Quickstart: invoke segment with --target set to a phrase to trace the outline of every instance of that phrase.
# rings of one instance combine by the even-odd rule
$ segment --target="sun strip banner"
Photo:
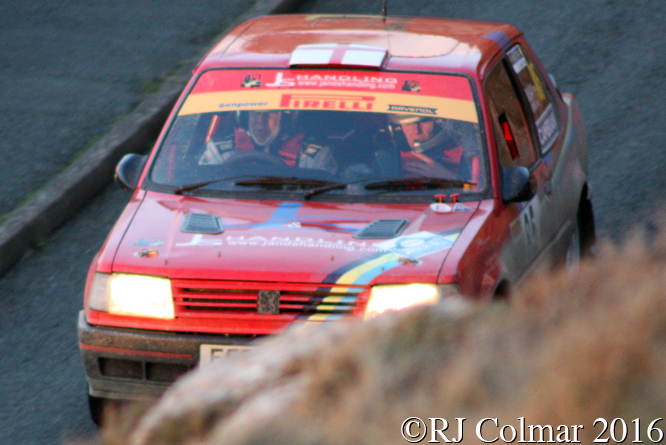
[[[477,113],[469,80],[460,76],[411,73],[395,73],[352,71],[299,71],[261,70],[255,71],[233,70],[215,70],[203,74],[179,111],[179,115],[242,110],[326,110],[412,114],[477,122]]]
[[[248,110],[328,110],[366,112],[377,112],[403,114],[418,114],[433,117],[453,119],[477,123],[477,116],[475,102],[427,96],[407,97],[396,94],[375,93],[370,95],[337,91],[303,90],[298,92],[264,91],[210,93],[189,96],[179,112],[180,116],[184,115],[225,111]]]
[[[190,94],[198,94],[227,91],[270,90],[297,90],[308,89],[341,90],[374,92],[378,91],[396,93],[407,95],[426,95],[472,101],[473,97],[469,79],[460,75],[385,72],[377,71],[313,70],[302,69],[294,70],[208,70],[201,75]]]

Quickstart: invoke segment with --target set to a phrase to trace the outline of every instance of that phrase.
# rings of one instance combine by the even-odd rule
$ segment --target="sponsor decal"
[[[201,234],[195,234],[189,241],[182,243],[175,243],[179,247],[217,247],[225,245],[227,246],[248,247],[277,247],[282,248],[286,247],[307,248],[322,249],[351,252],[378,252],[381,250],[373,245],[368,245],[366,241],[348,241],[338,240],[334,241],[321,238],[306,237],[274,236],[265,237],[263,236],[251,236],[247,237],[243,235],[238,236],[214,237],[205,237]]]
[[[516,74],[518,74],[527,66],[527,62],[522,52],[520,47],[517,45],[510,49],[507,53],[509,59]]]
[[[322,109],[337,110],[360,111],[369,111],[373,110],[373,103],[376,97],[361,95],[342,95],[310,94],[283,94],[280,104],[280,108],[301,109]]]
[[[266,84],[266,87],[273,88],[290,88],[294,87],[305,88],[324,88],[335,87],[348,89],[353,88],[374,90],[377,89],[392,90],[396,89],[399,82],[397,78],[392,77],[361,75],[333,74],[313,74],[309,73],[297,74],[292,77],[285,77],[283,72],[277,72],[274,81]]]
[[[388,112],[410,113],[430,115],[437,116],[437,109],[435,108],[418,107],[414,106],[396,105],[389,105]]]
[[[218,238],[206,238],[201,234],[195,234],[189,242],[185,243],[176,243],[176,246],[182,247],[189,246],[219,246],[223,244],[222,240]]]
[[[420,264],[416,259],[404,254],[410,254],[416,257],[450,248],[458,237],[461,231],[450,231],[437,234],[427,232],[421,232],[374,245],[383,251],[352,262],[334,271],[324,278],[323,283],[334,283],[342,285],[365,285],[369,283],[382,273],[396,267]]]
[[[364,241],[345,241],[341,240],[333,241],[320,238],[279,236],[266,237],[262,236],[256,236],[246,237],[242,236],[227,236],[219,245],[225,244],[229,246],[248,247],[286,247],[309,248],[336,250],[351,252],[359,251],[366,252],[377,252],[381,250],[374,246],[368,244]]]
[[[249,108],[266,107],[268,104],[268,102],[246,102],[244,103],[238,102],[234,103],[224,103],[219,105],[218,108],[222,109],[227,108],[238,108],[236,109],[245,108]]]
[[[452,208],[448,205],[444,203],[435,203],[430,205],[430,208],[434,211],[440,213],[448,213],[452,211]]]
[[[550,148],[557,138],[559,129],[552,104],[549,104],[542,114],[537,120],[536,124],[542,152],[543,154]]]
[[[453,209],[454,212],[473,212],[473,209],[467,207],[457,202]]]
[[[422,115],[473,122],[479,120],[467,80],[445,76],[372,73],[339,71],[330,73],[319,71],[285,71],[281,72],[259,71],[237,73],[233,75],[217,73],[206,77],[206,83],[202,78],[197,84],[201,83],[200,92],[190,93],[179,111],[179,116],[200,113],[257,109],[336,110],[360,112],[386,112]],[[260,77],[261,88],[239,86],[246,75]],[[406,82],[414,88],[417,81],[422,92],[400,91]],[[429,95],[421,94],[427,90]]]
[[[164,240],[159,238],[142,238],[133,245],[135,246],[145,247],[154,246],[163,246],[164,244]]]
[[[288,87],[292,87],[296,85],[295,78],[284,78],[283,72],[279,72],[276,74],[276,78],[274,82],[265,84],[268,87],[275,88]]]
[[[525,86],[524,90],[532,111],[534,113],[536,113],[541,105],[541,99],[539,99],[537,89],[534,85],[530,84]]]
[[[415,92],[419,92],[421,91],[420,82],[415,80],[405,80],[405,81],[402,88],[403,91]]]
[[[540,101],[546,101],[547,97],[545,91],[544,86],[539,75],[538,75],[536,67],[532,62],[527,65],[528,71],[532,80],[532,81],[536,88]]]
[[[144,249],[142,250],[134,253],[134,256],[138,257],[147,258],[154,258],[159,256],[159,252],[154,250],[148,249]]]
[[[446,237],[437,235],[430,232],[424,231],[380,243],[375,244],[376,247],[386,250],[411,259],[415,259],[432,253],[451,248],[457,238],[458,234]]]
[[[242,81],[241,86],[241,87],[246,88],[253,88],[260,87],[261,85],[261,75],[255,74],[249,74],[244,77],[243,83]]]

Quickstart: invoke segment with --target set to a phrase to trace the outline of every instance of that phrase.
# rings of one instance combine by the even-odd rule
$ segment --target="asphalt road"
[[[0,4],[0,160],[0,217],[12,210],[59,171],[69,165],[79,152],[108,131],[113,123],[131,111],[160,81],[160,77],[197,55],[212,38],[249,7],[250,2],[238,0],[199,0],[187,3],[177,0],[115,0],[105,1],[3,0]]]
[[[0,444],[6,445],[49,444],[62,443],[64,439],[91,435],[97,431],[89,418],[86,395],[87,387],[78,349],[76,321],[81,302],[86,273],[92,259],[131,195],[126,192],[111,186],[70,223],[55,233],[41,251],[34,251],[0,281]]]
[[[650,1],[565,1],[543,0],[537,3],[502,0],[477,0],[473,2],[449,2],[429,0],[389,1],[389,14],[428,15],[510,22],[521,28],[547,67],[557,79],[562,91],[573,93],[581,106],[588,130],[591,180],[598,228],[603,236],[619,239],[637,224],[656,226],[656,216],[666,197],[666,146],[666,108],[661,106],[662,98],[666,97],[666,4]],[[127,193],[110,187],[68,224],[53,235],[41,251],[34,251],[0,281],[0,444],[37,444],[58,443],[62,438],[95,433],[88,416],[85,395],[85,380],[77,348],[75,325],[88,265],[129,197]],[[323,0],[313,0],[306,4],[302,12],[320,12],[379,13],[382,1],[337,0],[334,4]],[[191,17],[177,18],[174,11],[169,26],[154,38],[168,40],[176,34],[187,40],[180,21],[192,21]],[[84,141],[93,134],[86,125],[71,122],[72,139]],[[170,63],[156,64],[154,77],[171,68],[178,58]],[[107,90],[99,94],[99,101],[114,101],[113,95]],[[128,12],[119,13],[123,25],[135,7],[127,3]],[[77,44],[76,40],[58,50],[64,54],[73,51]],[[98,67],[103,72],[114,77],[112,64]],[[0,21],[6,21],[3,3],[0,7]],[[0,63],[5,66],[6,48],[0,54]],[[105,28],[107,32],[117,32],[109,22]],[[102,122],[114,113],[97,116]],[[99,123],[95,130],[101,132],[106,125]],[[155,58],[159,59],[159,49],[153,48]],[[26,94],[25,101],[38,108]],[[3,188],[8,177],[1,175]],[[33,117],[28,108],[23,116]],[[33,26],[39,28],[40,21],[35,19]]]

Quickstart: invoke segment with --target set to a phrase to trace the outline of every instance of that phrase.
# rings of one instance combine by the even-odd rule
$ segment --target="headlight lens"
[[[434,284],[407,284],[405,285],[379,285],[372,288],[369,300],[365,312],[364,319],[368,320],[389,311],[397,311],[421,304],[436,304],[441,298],[450,297],[460,297],[459,287],[455,284],[436,285]]]
[[[127,274],[101,274],[97,273],[94,279],[88,303],[89,308],[93,310],[107,312],[120,315],[127,315],[167,319],[175,318],[170,279],[161,277]]]

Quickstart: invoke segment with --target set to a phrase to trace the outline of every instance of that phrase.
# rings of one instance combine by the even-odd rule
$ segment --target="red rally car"
[[[586,137],[580,112],[572,96],[561,93],[518,29],[512,25],[444,19],[366,16],[298,15],[263,17],[247,21],[231,31],[200,61],[149,157],[129,154],[118,164],[116,181],[135,193],[90,267],[78,329],[93,416],[106,399],[147,399],[156,397],[173,381],[188,370],[249,347],[254,339],[306,323],[363,320],[391,310],[453,298],[486,299],[503,298],[540,262],[575,263],[594,241],[594,223],[587,179]]]

